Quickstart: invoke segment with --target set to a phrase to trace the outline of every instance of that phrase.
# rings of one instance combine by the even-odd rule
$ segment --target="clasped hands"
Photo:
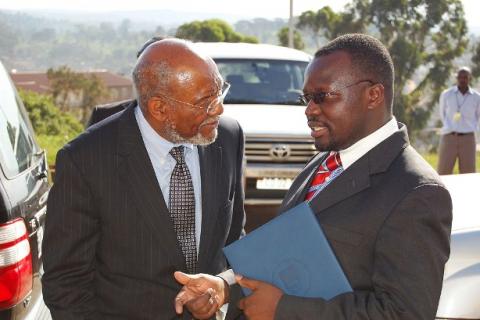
[[[229,302],[229,286],[221,277],[204,274],[190,275],[178,271],[173,274],[175,278],[183,287],[176,297],[174,302],[177,314],[183,313],[183,309],[187,308],[196,319],[209,319],[219,310],[222,305]],[[280,289],[268,283],[236,275],[236,280],[239,285],[252,290],[252,294],[240,300],[237,305],[249,320],[267,320],[274,319],[275,311],[278,303],[283,294]]]
[[[178,271],[173,274],[175,278],[183,287],[176,297],[174,303],[177,314],[183,313],[184,306],[188,309],[196,319],[210,319],[221,306],[229,301],[229,291],[228,284],[220,277],[204,274],[189,275]]]

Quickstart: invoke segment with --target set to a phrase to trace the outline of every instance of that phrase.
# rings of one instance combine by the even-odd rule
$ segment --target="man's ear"
[[[160,99],[156,97],[153,97],[148,100],[147,105],[147,111],[150,116],[155,119],[159,121],[164,121],[167,117],[167,111],[168,109],[165,103]]]
[[[368,109],[376,109],[380,107],[384,107],[385,105],[385,90],[383,85],[379,83],[371,86],[368,90]]]

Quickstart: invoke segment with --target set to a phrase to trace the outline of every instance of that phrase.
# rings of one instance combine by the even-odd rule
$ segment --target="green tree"
[[[278,18],[273,20],[269,20],[264,18],[253,18],[255,19],[244,20],[240,20],[235,23],[233,27],[238,32],[256,37],[260,43],[269,43],[273,44],[278,42],[277,34],[280,29],[286,25],[285,20]]]
[[[473,65],[472,72],[472,76],[475,78],[479,78],[480,76],[480,42],[479,40],[475,46],[474,46],[472,51],[473,51],[472,61]]]
[[[69,97],[73,95],[78,97],[81,93],[83,79],[83,75],[77,73],[72,70],[67,66],[62,66],[57,69],[49,68],[47,71],[47,76],[49,80],[51,89],[51,93],[55,101],[58,105],[62,111],[66,111],[69,107]]]
[[[31,40],[35,41],[44,42],[50,42],[54,41],[57,35],[55,29],[51,28],[44,28],[44,29],[37,31],[31,34]]]
[[[128,19],[123,19],[120,24],[118,28],[118,34],[123,35],[127,35],[130,31],[132,24],[132,22]]]
[[[467,27],[461,0],[415,0],[395,1],[373,0],[355,0],[342,12],[336,13],[326,6],[316,13],[310,12],[303,12],[299,19],[298,27],[311,30],[317,34],[330,39],[347,32],[366,32],[378,38],[387,46],[394,62],[395,70],[394,113],[399,121],[405,122],[413,134],[425,126],[437,101],[440,94],[453,71],[453,60],[462,55],[468,44],[467,33]],[[411,87],[412,80],[415,85]]]
[[[258,40],[252,36],[246,36],[236,32],[233,29],[229,24],[224,21],[217,19],[209,19],[211,20],[195,21],[181,25],[177,30],[175,36],[179,38],[188,39],[193,41],[214,42],[241,42],[258,43]]]
[[[65,144],[83,131],[83,126],[71,113],[61,111],[53,102],[52,96],[48,95],[42,95],[34,92],[21,90],[19,93],[27,111],[31,122],[41,147],[47,150],[48,160],[49,164],[54,164],[57,151]]]
[[[37,135],[52,135],[56,136],[60,135],[66,137],[67,139],[71,139],[83,131],[83,126],[71,113],[62,111],[56,107],[51,96],[49,95],[43,95],[35,92],[20,90],[19,94],[29,115],[30,120]]]
[[[357,13],[353,10],[337,13],[332,10],[328,5],[315,12],[310,10],[302,13],[298,19],[297,28],[308,32],[316,44],[317,48],[321,46],[321,38],[332,39],[342,34],[354,32],[364,32],[365,26],[362,20],[358,19]]]
[[[73,71],[68,66],[62,66],[57,69],[48,69],[47,74],[50,84],[52,95],[55,102],[58,103],[62,111],[73,110],[72,105],[77,105],[79,118],[85,124],[93,107],[99,103],[101,99],[107,96],[108,92],[103,81],[93,74],[87,75]]]
[[[106,87],[102,80],[94,74],[88,76],[84,76],[84,79],[82,89],[83,94],[82,97],[82,104],[81,108],[82,112],[81,119],[83,123],[86,123],[88,120],[94,107],[100,103],[101,99],[108,96],[108,92]]]
[[[281,46],[289,47],[288,46],[288,42],[289,28],[287,27],[283,27],[277,34],[278,40]],[[296,49],[303,50],[305,47],[305,45],[302,38],[300,34],[297,30],[294,30],[293,36],[293,40],[294,48]]]

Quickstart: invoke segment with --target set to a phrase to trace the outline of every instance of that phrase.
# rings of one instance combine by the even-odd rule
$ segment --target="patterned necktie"
[[[309,201],[328,185],[331,181],[339,175],[343,171],[342,162],[341,164],[340,153],[332,151],[320,165],[314,177],[306,195],[305,200]]]
[[[197,273],[197,258],[195,234],[195,200],[192,179],[188,168],[185,161],[183,146],[171,148],[169,153],[177,162],[171,174],[169,194],[169,206],[170,214],[178,240],[180,244],[182,252],[185,258],[187,269],[189,273]]]

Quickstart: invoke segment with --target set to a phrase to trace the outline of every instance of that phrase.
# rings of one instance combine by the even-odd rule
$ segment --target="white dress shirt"
[[[202,213],[201,188],[201,180],[199,158],[197,146],[190,144],[174,144],[160,136],[150,125],[145,118],[138,105],[135,111],[135,116],[146,148],[165,201],[168,209],[169,205],[169,200],[170,178],[177,161],[169,154],[171,148],[183,145],[185,154],[185,161],[191,175],[194,190],[195,202],[195,235],[197,251],[198,256],[200,242]]]
[[[394,116],[386,124],[369,135],[363,138],[355,143],[351,146],[346,149],[339,151],[342,164],[344,170],[345,170],[358,160],[372,149],[389,137],[399,130],[397,122]]]
[[[439,104],[440,114],[443,125],[441,132],[443,134],[448,134],[453,132],[464,133],[476,132],[480,117],[480,94],[469,87],[468,91],[463,95],[456,85],[446,90],[441,94]],[[455,116],[458,112],[461,116]]]

